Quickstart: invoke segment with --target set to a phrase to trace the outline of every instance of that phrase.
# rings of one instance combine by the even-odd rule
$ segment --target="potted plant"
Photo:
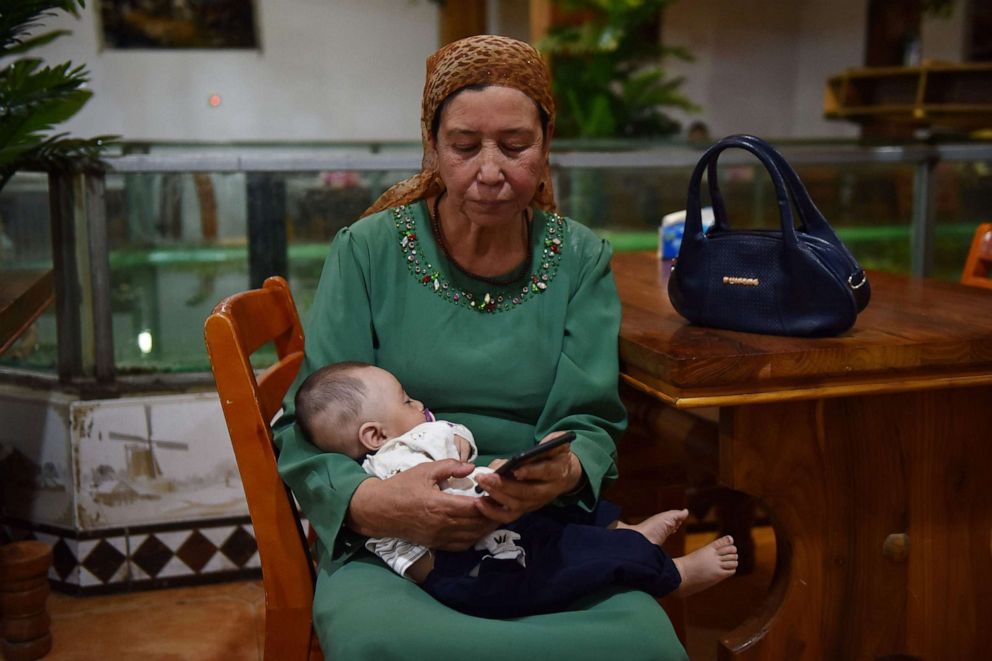
[[[668,113],[673,108],[694,112],[699,109],[679,90],[685,80],[667,73],[663,64],[667,58],[692,59],[686,49],[667,47],[660,43],[660,22],[664,9],[675,0],[555,0],[556,20],[537,47],[549,57],[557,108],[556,137],[582,140],[581,149],[617,147],[609,139],[626,138],[659,139],[677,133],[681,127]],[[607,223],[639,226],[656,223],[657,201],[640,195],[636,203],[607,203],[607,190],[622,192],[625,186],[600,172],[579,169],[573,171],[562,184],[562,195],[566,211],[594,227]],[[558,148],[566,147],[568,143],[558,142]]]
[[[699,108],[679,91],[684,78],[668,76],[663,66],[665,58],[692,59],[686,49],[663,46],[659,41],[659,21],[664,9],[675,0],[556,0],[566,22],[553,26],[539,45],[541,51],[550,55],[558,114],[556,131],[559,137],[593,138],[636,137],[664,137],[677,132],[681,126],[664,111],[673,107],[694,112]]]
[[[56,30],[35,34],[45,18],[53,16],[58,9],[78,16],[78,9],[85,7],[85,0],[0,0],[0,60],[8,62],[0,71],[0,191],[17,171],[25,169],[49,170],[58,168],[79,169],[98,167],[100,154],[115,137],[103,136],[86,139],[73,138],[66,133],[51,133],[55,126],[67,120],[79,111],[93,94],[87,87],[88,75],[84,65],[74,65],[70,62],[47,67],[39,57],[28,56],[29,52],[69,33],[65,30]]]

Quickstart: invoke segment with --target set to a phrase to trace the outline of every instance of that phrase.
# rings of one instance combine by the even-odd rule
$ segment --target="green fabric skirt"
[[[413,583],[395,574],[376,559],[364,556],[351,561],[332,574],[322,570],[319,574],[314,605],[314,620],[326,659],[337,661],[430,659],[434,661],[505,661],[512,658],[575,661],[612,659],[637,660],[683,660],[688,658],[663,610],[649,594],[634,590],[613,590],[600,593],[575,604],[575,610],[508,620],[493,620],[464,615],[439,603]]]

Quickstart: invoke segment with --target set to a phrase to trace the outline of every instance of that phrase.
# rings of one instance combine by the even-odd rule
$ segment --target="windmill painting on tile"
[[[207,517],[243,515],[246,511],[241,483],[215,397],[179,396],[152,396],[124,400],[80,402],[73,406],[71,427],[78,436],[76,459],[80,483],[76,514],[83,527],[96,528],[164,521],[179,521]]]

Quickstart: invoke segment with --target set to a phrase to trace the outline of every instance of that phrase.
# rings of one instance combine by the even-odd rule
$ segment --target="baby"
[[[593,512],[548,506],[480,539],[473,549],[462,552],[433,551],[408,541],[392,538],[370,538],[365,545],[398,573],[419,584],[440,601],[469,614],[487,617],[511,617],[560,610],[574,599],[606,586],[634,587],[659,596],[675,591],[684,596],[700,591],[734,574],[738,557],[731,537],[725,536],[686,556],[672,559],[659,547],[685,521],[687,510],[661,512],[634,526],[617,521],[618,507],[603,500]],[[449,459],[471,462],[478,454],[472,433],[462,425],[437,420],[422,403],[410,397],[392,374],[370,364],[347,362],[326,366],[312,373],[299,388],[295,400],[297,422],[309,440],[324,451],[341,453],[363,462],[363,469],[382,480],[420,463]],[[493,469],[479,466],[467,477],[450,479],[439,485],[445,492],[477,497],[475,476]]]

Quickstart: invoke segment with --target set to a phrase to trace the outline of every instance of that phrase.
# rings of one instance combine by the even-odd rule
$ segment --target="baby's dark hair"
[[[296,393],[295,400],[295,413],[298,424],[308,440],[322,449],[328,450],[328,441],[341,446],[340,438],[332,439],[316,439],[314,425],[318,416],[329,408],[333,407],[334,424],[333,428],[339,432],[337,436],[345,436],[353,431],[359,421],[367,391],[364,382],[354,374],[356,370],[372,366],[367,363],[355,361],[347,361],[327,365],[317,370],[307,377]],[[341,451],[340,447],[333,450]]]

